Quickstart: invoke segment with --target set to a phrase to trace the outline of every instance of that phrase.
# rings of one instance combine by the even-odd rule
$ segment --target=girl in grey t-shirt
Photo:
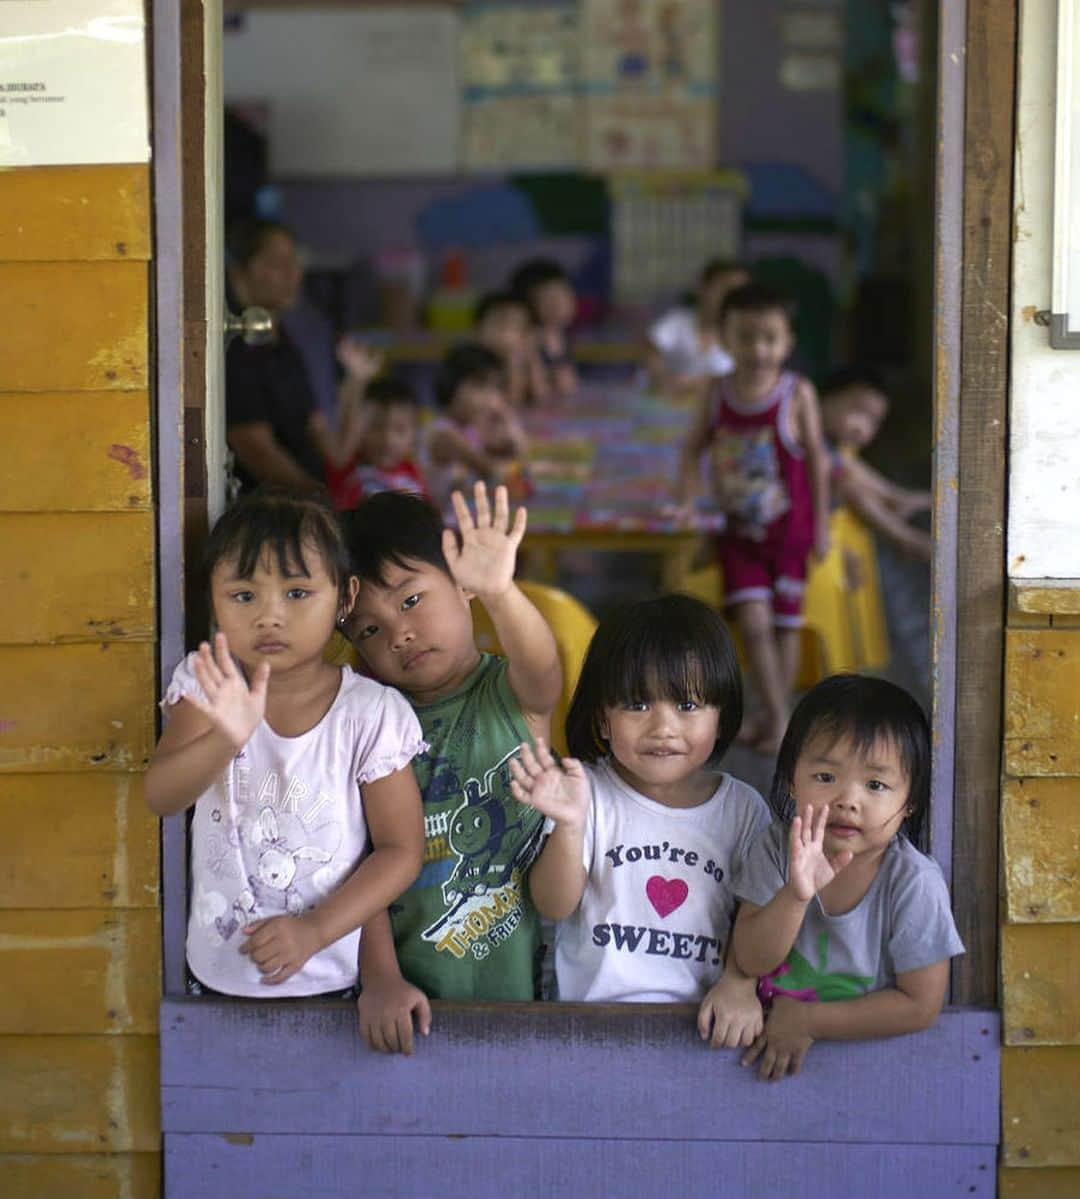
[[[798,1071],[814,1039],[857,1039],[910,1033],[933,1025],[944,1001],[951,957],[964,951],[950,911],[949,893],[938,865],[918,849],[929,803],[930,739],[925,715],[908,692],[882,679],[839,674],[817,684],[796,707],[780,749],[770,800],[776,821],[753,845],[733,883],[740,907],[733,936],[736,961],[743,973],[759,977],[759,995],[769,1007],[765,1030],[742,1060],[744,1065],[760,1059],[760,1076],[774,1080]]]

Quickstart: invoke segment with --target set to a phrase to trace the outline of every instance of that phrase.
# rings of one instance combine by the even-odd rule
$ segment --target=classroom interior
[[[252,3],[227,6],[224,42],[224,229],[256,216],[291,229],[304,262],[302,295],[280,321],[303,353],[319,404],[332,416],[341,371],[332,348],[345,335],[379,357],[383,371],[407,380],[430,413],[437,366],[449,347],[470,338],[477,300],[506,287],[517,265],[540,256],[564,267],[578,299],[569,341],[583,390],[552,409],[526,406],[521,415],[531,438],[517,497],[529,504],[531,522],[520,574],[570,593],[595,615],[617,601],[677,586],[709,597],[707,527],[690,538],[665,521],[686,401],[653,387],[644,369],[650,326],[660,313],[691,301],[701,265],[714,257],[745,265],[752,279],[787,293],[796,305],[793,368],[819,384],[843,367],[871,367],[892,403],[864,459],[890,480],[917,490],[931,487],[932,220],[936,7],[921,0],[764,0],[751,5],[700,0],[546,0],[540,3],[315,5]],[[805,640],[800,683],[841,668],[886,673],[929,705],[929,562],[863,530],[823,603],[833,610]],[[767,781],[769,765],[750,756],[743,771]],[[596,476],[609,470],[629,477],[628,488]],[[928,511],[911,518],[928,533]]]

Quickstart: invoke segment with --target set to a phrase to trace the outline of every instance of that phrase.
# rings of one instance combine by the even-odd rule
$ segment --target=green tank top
[[[530,1001],[538,996],[541,943],[539,918],[528,895],[525,875],[539,848],[544,817],[511,797],[508,762],[531,735],[509,686],[506,659],[486,654],[459,691],[432,704],[414,707],[429,748],[412,761],[424,803],[425,853],[421,875],[390,909],[398,960],[404,977],[433,998]]]

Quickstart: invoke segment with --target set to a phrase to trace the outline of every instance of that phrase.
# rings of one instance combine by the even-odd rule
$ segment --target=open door
[[[344,1001],[250,1002],[188,997],[185,992],[186,822],[182,816],[164,822],[165,990],[161,1027],[166,1196],[350,1193],[470,1195],[515,1187],[537,1193],[661,1193],[753,1196],[840,1194],[853,1176],[878,1179],[863,1192],[883,1197],[939,1193],[942,1177],[956,1179],[956,1192],[989,1198],[994,1192],[998,1127],[998,1019],[995,1011],[997,820],[990,777],[1000,751],[1000,711],[993,713],[1001,618],[988,591],[994,559],[969,554],[968,546],[1004,490],[983,450],[985,405],[1004,404],[1004,391],[984,392],[980,420],[961,421],[960,386],[986,366],[978,319],[961,333],[961,312],[982,288],[999,297],[1008,280],[975,271],[984,240],[1008,230],[1008,191],[980,175],[986,144],[1011,154],[1011,87],[1000,87],[1010,30],[987,20],[988,0],[939,7],[939,147],[936,224],[936,526],[934,651],[934,851],[963,866],[965,885],[955,904],[970,955],[957,980],[955,999],[969,1006],[946,1013],[936,1028],[911,1041],[820,1045],[813,1071],[778,1088],[763,1088],[726,1058],[705,1056],[681,1009],[563,1005],[440,1006],[437,1030],[412,1062],[377,1057],[358,1045],[352,1004]],[[185,567],[225,502],[221,0],[154,0],[157,218],[161,663],[165,677],[185,649],[185,631],[205,628],[201,597]],[[825,1091],[835,1097],[844,1119],[808,1117]],[[987,490],[956,493],[962,466],[973,464]],[[979,599],[980,620],[959,630],[959,612]]]

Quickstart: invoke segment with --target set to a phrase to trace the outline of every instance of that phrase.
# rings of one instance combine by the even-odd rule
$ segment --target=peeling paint
[[[146,478],[147,473],[145,465],[140,455],[133,447],[117,443],[113,443],[107,452],[107,457],[122,464],[127,468],[129,475],[132,479],[139,480]]]

